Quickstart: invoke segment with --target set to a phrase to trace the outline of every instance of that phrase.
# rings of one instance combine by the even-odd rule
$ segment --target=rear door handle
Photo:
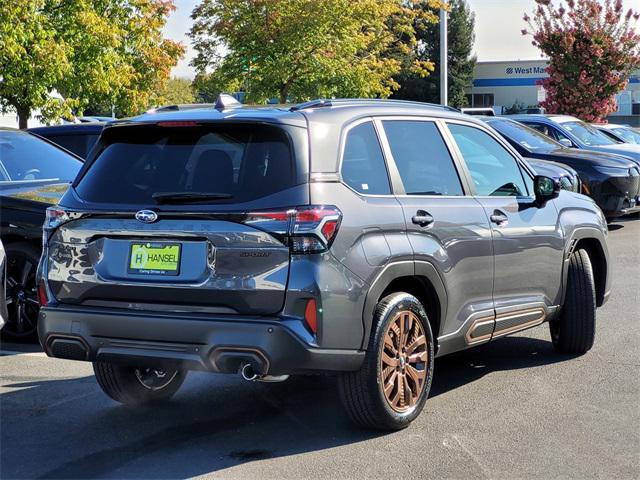
[[[508,217],[502,212],[498,210],[494,210],[493,214],[490,217],[491,222],[496,224],[498,226],[506,226],[508,223]]]
[[[434,218],[427,212],[423,210],[418,210],[412,218],[412,223],[420,226],[421,227],[426,227],[434,222]]]

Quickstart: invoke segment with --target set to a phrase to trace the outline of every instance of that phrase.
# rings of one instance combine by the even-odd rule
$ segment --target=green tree
[[[184,50],[178,43],[162,38],[161,30],[173,8],[173,0],[21,0],[0,2],[0,108],[14,108],[18,114],[20,127],[24,128],[33,109],[40,109],[44,120],[53,120],[62,115],[70,116],[73,111],[79,114],[89,105],[98,108],[103,104],[108,111],[114,104],[121,113],[130,114],[148,106],[152,97],[161,89]],[[62,94],[63,100],[51,98],[51,93],[55,90]]]
[[[261,102],[276,96],[283,103],[289,99],[302,100],[314,97],[348,96],[385,97],[398,87],[393,77],[400,70],[404,56],[399,54],[415,42],[412,26],[416,15],[421,14],[426,20],[437,21],[430,11],[409,8],[415,4],[441,5],[439,0],[406,1],[402,0],[204,0],[193,10],[194,25],[190,33],[197,54],[193,62],[198,74],[197,81],[199,96],[208,96],[220,87],[236,87],[245,91],[249,102]],[[416,70],[430,68],[416,59],[410,67]]]
[[[467,105],[465,90],[471,86],[476,59],[472,52],[475,39],[475,15],[470,9],[465,0],[451,0],[449,3],[448,30],[448,94],[449,104],[456,107],[463,107]],[[439,25],[417,21],[415,27],[417,42],[411,53],[412,57],[422,61],[432,61],[435,67],[429,76],[422,76],[410,70],[403,69],[397,80],[401,87],[393,96],[398,98],[436,103],[440,103],[440,76]]]
[[[524,21],[529,24],[535,45],[550,59],[546,71],[550,75],[541,82],[546,91],[546,98],[541,104],[547,112],[574,115],[586,121],[603,121],[605,116],[617,110],[615,95],[626,87],[631,72],[640,66],[640,35],[634,29],[633,21],[640,19],[640,14],[630,9],[624,12],[622,0],[567,0],[566,7],[561,2],[557,8],[551,0],[536,0],[537,7],[534,18],[524,15]],[[527,36],[528,31],[524,29],[522,33]]]
[[[163,90],[160,91],[155,102],[157,106],[165,105],[195,103],[195,97],[191,80],[184,78],[179,78],[175,77],[168,80]]]

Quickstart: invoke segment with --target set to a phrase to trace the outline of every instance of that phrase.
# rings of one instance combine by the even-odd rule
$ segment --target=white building
[[[498,107],[509,108],[516,104],[520,104],[526,107],[537,106],[544,98],[545,92],[537,82],[548,76],[544,70],[549,63],[545,60],[515,60],[513,61],[485,62],[477,62],[474,72],[473,86],[467,92],[470,105],[476,107]],[[612,115],[632,117],[636,124],[640,122],[640,70],[635,72],[631,75],[627,88],[617,96],[618,112]]]

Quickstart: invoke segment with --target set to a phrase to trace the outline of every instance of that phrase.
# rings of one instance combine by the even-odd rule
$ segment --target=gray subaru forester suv
[[[368,428],[397,429],[405,427],[422,411],[433,378],[434,358],[488,342],[500,337],[548,322],[556,350],[581,355],[593,346],[596,310],[609,296],[607,225],[602,213],[590,198],[560,189],[557,179],[535,175],[518,153],[485,123],[442,107],[410,102],[362,100],[320,100],[287,108],[247,108],[218,102],[216,107],[150,113],[109,125],[60,205],[49,209],[44,231],[44,252],[39,267],[39,338],[48,356],[93,362],[96,379],[107,395],[128,405],[169,399],[181,385],[188,369],[240,374],[247,380],[282,381],[290,374],[337,373],[340,393],[351,420]]]

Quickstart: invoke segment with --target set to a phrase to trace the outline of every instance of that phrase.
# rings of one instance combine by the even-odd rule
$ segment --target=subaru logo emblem
[[[150,210],[140,210],[135,214],[135,218],[141,222],[146,223],[152,223],[156,221],[158,217],[158,216],[154,211]]]

